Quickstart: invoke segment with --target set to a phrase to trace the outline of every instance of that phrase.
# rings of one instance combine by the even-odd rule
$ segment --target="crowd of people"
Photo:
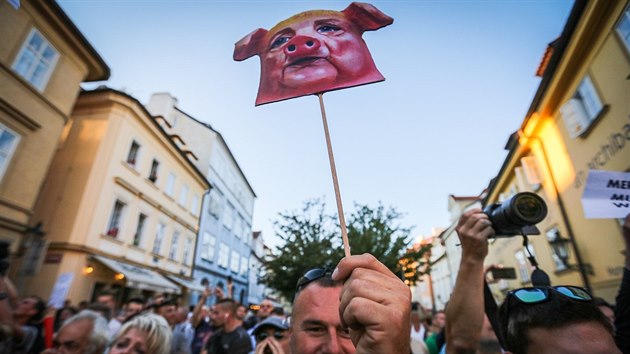
[[[541,285],[509,291],[493,323],[486,312],[484,302],[485,258],[488,253],[488,239],[494,232],[488,216],[478,209],[462,215],[456,229],[461,242],[462,252],[461,264],[455,287],[445,311],[431,312],[412,300],[409,288],[383,264],[369,254],[345,257],[333,269],[325,267],[311,269],[297,282],[291,313],[287,315],[269,299],[264,300],[255,314],[229,296],[225,296],[220,288],[205,290],[191,312],[163,294],[147,299],[136,297],[128,298],[118,309],[115,293],[105,291],[99,294],[94,303],[82,302],[75,307],[68,303],[60,309],[50,310],[43,299],[32,295],[21,298],[7,276],[0,276],[0,353],[23,354],[230,354],[399,353],[403,354],[470,353],[630,353],[630,252],[626,252],[624,274],[615,306],[594,298],[586,289],[569,285]],[[622,227],[626,248],[630,251],[630,214]],[[212,305],[208,302],[213,294],[217,299]]]

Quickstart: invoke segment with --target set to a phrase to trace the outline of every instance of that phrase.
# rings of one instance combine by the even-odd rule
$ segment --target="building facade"
[[[29,245],[36,244],[42,246],[42,227],[35,227],[37,221],[32,218],[36,202],[61,134],[80,90],[80,82],[106,80],[109,76],[109,68],[90,44],[54,1],[25,1],[16,9],[8,1],[0,1],[0,82],[0,239],[9,241],[19,256],[30,255],[34,261],[41,256],[29,251]]]
[[[91,299],[103,289],[117,290],[119,301],[138,294],[148,298],[156,293],[184,294],[203,289],[190,282],[198,229],[201,198],[210,187],[203,175],[190,161],[188,157],[137,100],[126,94],[106,87],[81,93],[57,149],[34,213],[34,219],[43,223],[47,239],[51,242],[40,272],[36,275],[25,279],[25,293],[33,293],[49,299],[54,285],[63,280],[68,292],[66,296],[74,302]],[[178,180],[172,184],[168,177],[172,171],[178,174]]]
[[[491,183],[486,203],[501,201],[518,192],[527,191],[536,193],[546,201],[549,210],[547,218],[538,225],[542,235],[530,237],[530,251],[550,277],[553,284],[572,284],[587,287],[596,295],[613,302],[622,276],[624,247],[619,219],[587,219],[584,215],[581,200],[589,170],[630,171],[630,107],[628,103],[630,64],[630,12],[627,1],[576,1],[561,37],[551,44],[539,69],[542,81],[520,129],[511,137],[507,147],[508,155],[497,178]],[[499,296],[505,289],[530,285],[531,266],[526,259],[528,253],[519,237],[498,240],[493,244],[487,261],[517,268],[518,278],[509,282],[509,286],[494,290]]]
[[[152,95],[146,106],[152,115],[164,117],[161,121],[164,127],[178,142],[182,149],[189,151],[193,162],[213,187],[211,191],[203,197],[198,245],[195,255],[195,265],[193,275],[195,283],[222,288],[227,293],[229,285],[234,299],[247,304],[248,296],[249,276],[252,234],[252,223],[254,203],[256,195],[221,134],[208,124],[195,119],[178,108],[176,99],[168,93],[157,93]],[[197,301],[196,295],[191,301]],[[176,180],[177,176],[168,177]]]
[[[267,245],[265,245],[261,231],[254,231],[252,235],[251,252],[250,261],[249,280],[248,303],[254,305],[260,304],[264,299],[274,297],[271,290],[265,285],[258,281],[264,276],[264,268],[263,266],[265,258],[272,252]],[[272,300],[277,302],[277,298]]]
[[[430,260],[431,268],[431,278],[430,278],[432,286],[433,308],[435,310],[444,310],[445,306],[449,299],[453,286],[450,281],[450,272],[445,244],[443,242],[441,236],[445,230],[435,237],[434,236],[431,251],[431,256]]]

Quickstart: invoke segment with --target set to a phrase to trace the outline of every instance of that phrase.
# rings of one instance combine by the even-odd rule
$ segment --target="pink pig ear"
[[[260,53],[261,43],[268,31],[264,29],[259,28],[244,37],[236,43],[233,55],[233,59],[236,61],[241,61],[249,58],[252,56]]]
[[[354,23],[363,31],[375,30],[384,27],[393,23],[393,18],[386,15],[371,4],[366,3],[352,2],[347,8],[342,11],[348,19]]]

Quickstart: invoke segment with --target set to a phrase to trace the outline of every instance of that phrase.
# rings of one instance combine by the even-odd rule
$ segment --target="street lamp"
[[[569,253],[571,241],[572,240],[562,237],[561,233],[556,229],[548,234],[548,241],[554,253],[558,258],[561,262],[562,268],[561,270],[567,269],[570,270],[586,271],[589,275],[593,275],[592,267],[590,264],[576,265],[572,265],[568,263],[569,257]]]

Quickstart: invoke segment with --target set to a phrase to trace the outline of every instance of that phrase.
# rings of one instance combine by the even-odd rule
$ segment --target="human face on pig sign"
[[[385,79],[378,70],[362,37],[363,31],[376,30],[392,23],[393,19],[369,4],[361,3],[351,3],[344,11],[314,10],[297,14],[279,23],[270,30],[257,29],[235,44],[234,60],[241,61],[258,54],[261,61],[261,77],[256,105],[344,88],[381,81]]]

